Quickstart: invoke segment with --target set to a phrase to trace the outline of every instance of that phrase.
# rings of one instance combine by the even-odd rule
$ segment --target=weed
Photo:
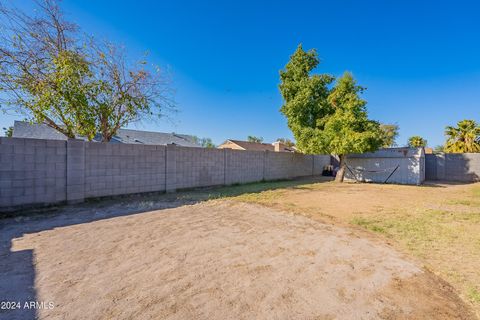
[[[480,303],[480,291],[473,287],[470,287],[468,290],[467,294],[469,299],[473,302],[476,303]]]

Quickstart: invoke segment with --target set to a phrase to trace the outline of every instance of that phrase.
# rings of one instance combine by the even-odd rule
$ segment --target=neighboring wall
[[[265,180],[273,180],[303,176],[313,175],[315,171],[313,156],[286,152],[266,152]],[[330,164],[329,160],[330,156],[324,156],[326,164]]]
[[[12,207],[26,204],[41,203],[50,203],[61,202],[67,200],[67,185],[66,181],[67,173],[67,154],[66,141],[11,138],[0,138],[0,207]]]
[[[456,181],[463,182],[473,182],[480,181],[480,153],[466,153],[462,154],[458,153],[443,153],[439,154],[426,154],[426,180],[433,180]]]
[[[159,146],[128,144],[109,144],[76,140],[62,141],[16,138],[0,138],[0,211],[22,208],[22,206],[43,205],[65,202],[79,202],[89,198],[137,193],[163,191],[173,191],[180,189],[291,178],[321,174],[323,167],[330,164],[330,155],[306,155],[282,152],[256,151],[243,151],[227,149],[215,149],[180,147],[171,145]]]
[[[175,174],[171,182],[172,186],[169,190],[211,186],[221,185],[225,184],[225,151],[220,149],[206,148],[193,148],[172,146],[168,146],[168,153],[174,154],[173,162],[175,165]]]
[[[166,147],[162,146],[129,144],[84,143],[85,149],[84,198],[88,198],[146,192],[159,191],[165,191],[165,159]]]

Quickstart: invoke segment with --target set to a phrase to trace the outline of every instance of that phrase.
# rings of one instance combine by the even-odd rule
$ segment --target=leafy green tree
[[[280,110],[284,114],[287,119],[287,124],[292,131],[295,139],[297,148],[306,153],[310,153],[327,152],[318,138],[318,133],[324,129],[326,118],[334,112],[333,108],[329,103],[327,99],[330,92],[328,86],[334,81],[334,77],[326,74],[320,74],[310,75],[311,71],[318,66],[319,60],[315,49],[305,52],[300,44],[283,70],[280,71],[280,90],[284,100],[284,103]]]
[[[47,0],[43,3],[38,2],[39,9],[36,16],[29,16],[14,8],[8,8],[0,3],[0,27],[2,31],[0,35],[0,98],[4,108],[11,108],[36,122],[45,123],[71,138],[75,138],[75,133],[83,134],[90,138],[94,137],[94,117],[88,103],[89,81],[92,75],[89,65],[79,43],[75,38],[77,27],[65,21],[58,6],[54,1]]]
[[[413,136],[408,139],[407,146],[413,148],[422,147],[426,147],[427,145],[427,140],[419,136]]]
[[[399,132],[399,126],[396,124],[382,124],[381,123],[380,128],[382,130],[383,142],[382,147],[388,148],[389,147],[394,147],[398,144],[396,144],[396,139],[398,138]]]
[[[263,142],[263,137],[258,137],[249,135],[247,138],[247,140],[248,142],[261,143]]]
[[[295,145],[295,143],[291,140],[287,138],[278,138],[277,141],[282,143],[283,144],[288,147],[294,147]]]
[[[5,136],[6,137],[12,137],[13,135],[13,126],[11,126],[7,128],[3,128]]]
[[[340,182],[344,179],[346,154],[352,153],[361,153],[374,151],[382,145],[383,139],[379,123],[368,119],[365,101],[360,96],[365,89],[357,85],[352,75],[347,72],[337,80],[333,88],[328,87],[335,79],[329,75],[310,75],[311,71],[316,68],[319,63],[316,51],[312,50],[306,52],[299,46],[286,66],[280,73],[281,81],[280,88],[284,101],[281,111],[287,118],[288,126],[292,131],[298,147],[302,152],[332,154],[338,155],[340,160],[340,169],[335,180]]]
[[[0,3],[0,100],[3,109],[8,108],[26,116],[28,120],[47,124],[71,139],[80,134],[90,139],[100,132],[104,141],[109,141],[120,128],[132,122],[163,117],[175,109],[175,105],[167,76],[156,66],[150,65],[143,59],[137,63],[129,63],[122,49],[110,43],[97,41],[80,33],[77,26],[65,20],[56,0],[36,1],[37,7],[34,16],[30,16],[13,7]]]
[[[196,136],[194,136],[192,137],[194,142],[199,144],[200,145],[205,148],[216,148],[216,146],[213,142],[211,138],[200,138]]]
[[[201,143],[202,147],[207,148],[216,148],[216,146],[213,142],[212,139],[208,138],[203,138],[202,140],[201,138]]]
[[[462,120],[457,123],[457,127],[447,126],[445,132],[447,139],[444,149],[445,149],[445,152],[452,153],[476,153],[480,152],[480,126],[473,120]]]
[[[434,147],[434,152],[438,153],[442,153],[445,152],[444,145],[438,145]]]

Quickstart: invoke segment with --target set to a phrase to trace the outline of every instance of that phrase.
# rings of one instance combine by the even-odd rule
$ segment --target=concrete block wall
[[[225,184],[225,152],[223,149],[183,147],[175,146],[175,189],[179,189],[201,187],[220,185]]]
[[[67,193],[66,200],[71,203],[76,202],[82,202],[85,198],[85,163],[86,159],[85,150],[85,142],[78,140],[67,140],[66,145],[66,162],[67,168],[66,181],[66,185]]]
[[[332,160],[330,155],[313,155],[313,175],[321,175],[325,166],[330,165],[332,164]]]
[[[66,148],[66,142],[62,141],[14,138],[0,138],[0,208],[5,207],[13,207],[34,204],[40,204],[55,203],[65,201],[67,193],[66,184],[67,167]]]
[[[426,173],[426,179],[431,180],[457,181],[460,182],[475,182],[480,181],[480,153],[442,153],[440,154],[432,154],[426,155],[426,164],[427,168]]]
[[[225,165],[227,169],[225,171],[225,184],[230,185],[236,183],[247,183],[260,181],[264,179],[266,152],[236,150],[228,149],[223,149],[225,153]]]
[[[426,180],[436,180],[437,174],[437,164],[436,155],[432,154],[426,154],[425,157],[425,164],[426,168],[425,172]]]
[[[323,166],[330,163],[330,156],[317,156],[278,152],[248,151],[181,147],[172,145],[160,146],[87,142],[79,140],[64,141],[17,138],[0,138],[0,211],[14,210],[26,206],[45,205],[66,202],[71,203],[80,202],[90,198],[138,193],[162,191],[171,192],[180,189],[292,178],[317,174],[321,174]]]
[[[281,152],[270,152],[266,152],[265,176],[265,180],[275,180],[287,178],[299,177],[313,175],[314,166],[313,157],[312,155],[306,155],[293,153]]]
[[[165,164],[165,146],[140,145],[132,144],[94,143],[85,143],[85,198],[108,196],[136,193],[159,191],[163,191],[166,189],[165,180],[165,173],[166,169]]]

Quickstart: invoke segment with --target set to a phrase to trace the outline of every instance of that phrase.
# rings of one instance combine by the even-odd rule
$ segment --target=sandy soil
[[[317,319],[467,319],[474,317],[447,284],[425,271],[416,263],[406,258],[387,245],[361,237],[353,231],[256,205],[217,200],[142,213],[110,217],[101,212],[79,213],[75,216],[62,214],[41,220],[5,221],[1,224],[0,289],[0,300],[13,299],[7,294],[54,303],[56,308],[37,310],[35,315],[24,310],[0,312],[0,319],[23,319],[27,316],[37,316],[42,319]],[[90,216],[87,220],[79,218],[82,214]]]
[[[302,184],[259,193],[245,193],[233,199],[240,201],[252,202],[277,209],[303,215],[318,221],[358,229],[366,228],[369,232],[364,237],[380,237],[383,241],[393,245],[396,249],[416,257],[430,270],[453,285],[458,293],[476,312],[480,319],[480,183],[472,184],[428,183],[422,186],[412,186],[350,183],[338,184],[331,182]],[[362,225],[358,222],[363,220],[369,224]]]

